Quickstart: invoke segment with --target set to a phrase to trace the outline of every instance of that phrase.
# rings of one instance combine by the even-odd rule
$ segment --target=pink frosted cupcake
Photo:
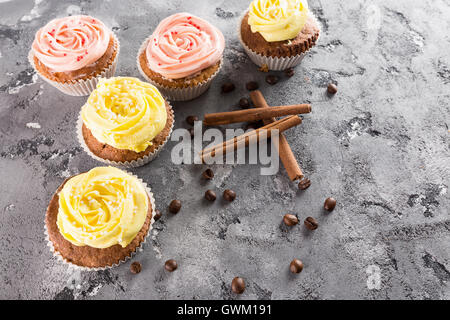
[[[225,42],[222,32],[206,21],[187,13],[178,13],[163,19],[151,36],[145,40],[140,49],[137,58],[137,65],[144,78],[155,86],[170,100],[181,101],[194,99],[206,91],[209,87],[213,79],[218,73],[222,64],[222,58]]]
[[[36,33],[29,56],[30,62],[42,78],[64,93],[77,96],[90,94],[95,88],[99,78],[110,77],[114,75],[119,52],[119,42],[114,34],[99,20],[89,16],[78,15],[56,19],[51,21]]]

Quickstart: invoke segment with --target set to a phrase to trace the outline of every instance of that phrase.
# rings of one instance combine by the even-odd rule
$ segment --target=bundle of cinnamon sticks
[[[208,114],[204,116],[203,124],[206,126],[230,124],[240,122],[251,122],[263,120],[264,126],[241,135],[217,145],[202,150],[200,155],[203,162],[207,159],[219,154],[222,155],[232,150],[236,150],[241,147],[246,146],[263,138],[267,139],[271,137],[273,130],[278,130],[279,134],[279,142],[277,145],[280,158],[289,176],[292,181],[303,179],[303,174],[287,141],[282,132],[297,125],[301,124],[302,119],[297,115],[311,112],[311,106],[308,104],[303,104],[284,106],[269,107],[261,92],[258,89],[250,93],[251,99],[256,109],[251,109],[227,112]],[[277,121],[275,117],[287,116]]]

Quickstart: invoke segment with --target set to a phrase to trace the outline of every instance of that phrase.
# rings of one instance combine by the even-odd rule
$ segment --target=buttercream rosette
[[[240,41],[251,60],[260,67],[267,66],[269,70],[283,70],[297,66],[302,60],[311,47],[317,42],[320,32],[319,24],[313,15],[309,10],[307,0],[253,0],[240,21],[238,32]],[[243,38],[243,26],[248,27],[258,40],[253,43],[247,43]],[[299,40],[298,36],[307,29],[308,33],[311,26],[318,32],[304,37]],[[259,43],[257,48],[254,43]]]
[[[169,139],[173,127],[174,117],[172,108],[164,99],[157,88],[151,84],[132,77],[114,77],[107,79],[101,79],[81,110],[77,127],[78,140],[86,152],[96,160],[112,165],[126,167],[136,167],[144,165],[154,159]],[[123,153],[135,155],[133,160],[119,160],[103,156],[97,153],[95,149],[86,143],[86,136],[83,131],[93,136],[97,142],[117,153]],[[164,131],[165,135],[155,142],[155,138],[160,136]]]
[[[45,230],[47,240],[53,254],[59,259],[77,268],[88,270],[100,270],[116,266],[128,259],[141,249],[152,227],[155,208],[153,195],[145,183],[134,175],[113,167],[96,167],[87,172],[71,177],[63,183],[53,197],[47,210]]]
[[[171,101],[190,100],[200,95],[208,89],[213,79],[218,73],[221,67],[225,42],[224,37],[220,30],[213,26],[209,22],[188,13],[177,13],[162,20],[151,36],[143,42],[137,56],[137,64],[141,74],[148,81],[153,84]]]
[[[37,31],[28,57],[31,64],[40,76],[46,81],[61,91],[67,94],[77,96],[87,95],[94,90],[100,78],[107,78],[113,76],[116,68],[120,47],[117,37],[99,20],[90,16],[78,15],[51,20],[43,27]]]

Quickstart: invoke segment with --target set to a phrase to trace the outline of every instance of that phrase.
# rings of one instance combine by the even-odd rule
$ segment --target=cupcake
[[[261,67],[266,67],[270,70],[284,70],[295,66],[299,64],[307,52],[317,41],[320,33],[320,29],[318,23],[308,9],[308,5],[306,0],[254,0],[240,22],[240,40],[245,50],[253,62]]]
[[[54,19],[37,31],[29,56],[29,60],[39,75],[46,81],[61,91],[67,94],[77,96],[87,95],[94,90],[99,79],[113,76],[114,74],[119,53],[119,42],[114,34],[100,20],[87,16],[80,15]]]
[[[206,21],[187,13],[178,13],[163,19],[151,36],[144,41],[138,53],[137,60],[138,67],[143,77],[158,88],[167,99],[177,101],[184,101],[196,98],[208,89],[213,79],[218,73],[221,67],[225,42],[223,33]]]
[[[170,105],[164,99],[156,87],[150,84],[131,77],[114,77],[107,79],[100,79],[96,89],[91,94],[81,110],[78,122],[78,138],[81,145],[87,153],[97,160],[108,164],[129,167],[135,167],[143,165],[154,159],[169,139],[174,124],[174,114]]]
[[[119,169],[112,167],[97,167],[87,172],[72,177],[64,181],[53,196],[47,209],[45,221],[46,234],[48,243],[54,255],[65,262],[83,269],[99,270],[115,266],[131,257],[144,242],[151,229],[155,207],[153,196],[142,180]]]

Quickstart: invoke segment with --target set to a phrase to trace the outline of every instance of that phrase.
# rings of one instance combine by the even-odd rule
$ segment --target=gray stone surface
[[[335,299],[450,299],[449,139],[450,59],[450,4],[448,0],[432,1],[378,1],[375,7],[364,1],[310,0],[310,7],[321,22],[323,31],[319,43],[296,70],[295,76],[289,79],[280,74],[282,80],[275,86],[266,85],[263,74],[248,60],[237,40],[236,24],[249,1],[180,1],[49,1],[1,0],[0,5],[0,178],[0,298],[69,299],[115,298],[188,299]],[[75,119],[86,98],[66,96],[48,85],[33,72],[26,57],[36,30],[52,18],[79,13],[95,15],[113,29],[122,43],[117,75],[139,76],[134,59],[142,40],[149,35],[163,17],[182,10],[204,17],[220,28],[226,36],[225,67],[207,94],[192,102],[176,104],[176,127],[185,127],[186,115],[233,109],[240,97],[248,95],[244,87],[246,80],[257,80],[271,105],[311,102],[314,113],[305,116],[303,124],[285,134],[312,185],[306,192],[300,192],[282,170],[275,176],[260,176],[257,165],[215,165],[216,179],[204,184],[200,178],[203,167],[194,165],[175,166],[170,161],[171,141],[155,162],[132,171],[148,182],[164,215],[155,225],[152,240],[135,259],[144,265],[140,275],[131,275],[128,263],[105,272],[78,272],[56,261],[47,248],[44,237],[44,217],[47,204],[56,188],[65,178],[99,165],[80,149],[75,136]],[[280,223],[282,216],[287,212],[317,218],[321,226],[314,232],[307,232],[301,224],[287,231]],[[220,200],[209,206],[202,199],[206,188],[213,188],[219,193],[226,188],[234,189],[238,195],[233,203],[225,204]],[[379,266],[381,273],[380,289],[368,290],[366,269],[371,265]],[[249,287],[240,298],[229,292],[233,276],[244,277]],[[295,256],[304,261],[305,269],[300,275],[292,276],[287,267]],[[176,217],[166,212],[167,205],[174,197],[184,202],[182,210]],[[330,214],[322,212],[323,200],[332,195],[339,201],[336,210]],[[220,86],[227,78],[237,83],[237,90],[227,95],[220,95]],[[179,261],[179,269],[170,275],[163,270],[163,262],[170,257]],[[326,96],[326,84],[331,81],[338,83],[339,93],[333,98]]]

